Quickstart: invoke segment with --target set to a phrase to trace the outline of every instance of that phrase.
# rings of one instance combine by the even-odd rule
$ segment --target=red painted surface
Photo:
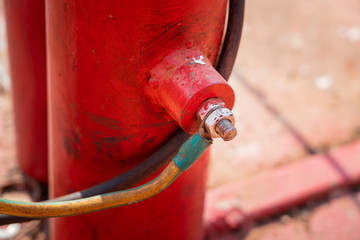
[[[173,52],[169,55],[165,57],[163,61],[150,72],[149,85],[146,90],[154,103],[159,105],[166,109],[167,111],[185,131],[194,134],[199,129],[200,121],[198,121],[196,114],[201,104],[206,100],[210,98],[219,98],[225,103],[225,107],[232,109],[235,99],[234,92],[230,86],[213,67],[211,62],[199,51],[195,49],[181,49]]]
[[[20,0],[17,1],[7,0],[4,4],[6,19],[8,42],[8,47],[11,77],[13,102],[15,117],[16,142],[18,163],[23,170],[32,177],[44,183],[47,183],[47,127],[46,94],[46,64],[45,41],[45,24],[44,1]]]
[[[280,212],[284,210],[302,203],[309,199],[320,196],[339,186],[346,186],[360,182],[360,140],[349,145],[336,149],[325,155],[316,155],[300,161],[282,166],[275,169],[271,169],[241,182],[234,182],[209,192],[206,197],[205,220],[208,234],[225,231],[229,229],[236,228],[252,220],[261,219]]]
[[[47,0],[46,4],[49,90],[49,130],[50,184],[52,197],[83,189],[108,179],[125,171],[140,162],[162,145],[178,126],[174,119],[164,110],[154,112],[154,105],[144,93],[144,89],[148,82],[151,70],[173,51],[186,48],[198,49],[211,63],[215,62],[223,31],[226,5],[225,0],[182,0],[170,1],[166,0],[100,1],[72,0]],[[167,189],[156,197],[137,204],[86,215],[51,220],[51,239],[200,239],[202,234],[201,220],[208,154]]]

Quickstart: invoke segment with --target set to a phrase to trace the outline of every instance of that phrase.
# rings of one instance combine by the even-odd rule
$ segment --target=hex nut
[[[229,109],[222,107],[224,108],[220,108],[216,109],[209,114],[204,121],[204,127],[207,133],[210,138],[215,138],[220,137],[216,131],[216,127],[219,122],[225,119],[226,119],[232,123],[234,126],[235,122],[235,121],[233,113]]]
[[[217,98],[213,98],[206,100],[199,108],[198,113],[197,111],[197,116],[200,121],[203,122],[203,121],[209,113],[216,109],[217,108],[223,108],[225,104],[224,103],[223,101]]]

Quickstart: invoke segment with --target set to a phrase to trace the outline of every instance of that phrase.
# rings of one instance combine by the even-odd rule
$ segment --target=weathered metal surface
[[[46,90],[46,62],[45,39],[45,22],[44,1],[20,0],[18,1],[6,0],[4,4],[6,19],[8,43],[8,48],[14,111],[15,115],[15,124],[17,155],[18,163],[23,170],[32,177],[46,184],[48,177],[47,166],[47,123]]]
[[[161,63],[151,70],[150,74],[149,85],[146,89],[146,92],[150,97],[153,103],[161,106],[160,111],[163,107],[186,132],[193,133],[198,131],[200,124],[197,117],[197,112],[204,101],[210,98],[218,98],[222,100],[228,108],[232,108],[234,103],[234,91],[214,68],[208,58],[210,55],[193,48],[188,49],[187,47],[175,51],[166,56]]]
[[[179,1],[155,0],[114,1],[56,0],[46,0],[49,91],[50,184],[52,197],[83,189],[108,179],[134,166],[152,153],[174,133],[178,125],[166,110],[156,107],[145,93],[144,88],[148,83],[150,71],[160,64],[164,57],[177,50],[184,49],[198,49],[213,65],[216,59],[223,31],[227,1],[219,0],[186,0]],[[51,239],[200,239],[202,235],[201,219],[208,157],[206,152],[204,156],[167,189],[155,197],[134,205],[85,215],[51,220]]]

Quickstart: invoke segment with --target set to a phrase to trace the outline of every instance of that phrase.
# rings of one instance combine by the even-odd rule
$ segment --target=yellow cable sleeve
[[[74,215],[102,210],[138,202],[157,194],[163,190],[174,180],[179,176],[181,172],[174,162],[171,162],[157,178],[150,182],[139,187],[123,191],[99,195],[78,200],[50,203],[52,202],[45,203],[23,202],[8,200],[4,199],[0,199],[0,213],[10,215],[33,218],[39,218],[58,217]]]

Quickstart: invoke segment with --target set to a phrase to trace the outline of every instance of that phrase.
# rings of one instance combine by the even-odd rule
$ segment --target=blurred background
[[[214,166],[218,163],[231,169],[237,169],[235,177],[227,174],[218,179],[213,171],[210,175],[209,187],[214,187],[233,180],[251,175],[266,168],[270,168],[298,160],[312,153],[323,152],[359,138],[360,134],[360,2],[356,0],[345,0],[340,2],[331,0],[304,1],[296,0],[251,0],[246,3],[245,19],[242,39],[235,68],[229,82],[236,90],[237,103],[234,110],[238,120],[237,127],[239,131],[237,141],[214,144],[213,152]],[[220,150],[229,149],[224,153]]]
[[[208,182],[209,192],[207,202],[208,217],[214,225],[214,211],[223,218],[223,225],[216,223],[219,229],[225,228],[229,234],[222,235],[221,239],[271,240],[288,239],[360,239],[360,211],[359,176],[360,149],[359,145],[360,133],[360,2],[356,0],[346,0],[342,1],[328,0],[303,1],[298,0],[252,0],[246,2],[244,29],[235,67],[229,82],[236,92],[236,102],[234,110],[237,120],[238,137],[230,143],[218,141],[213,145],[212,158]],[[341,188],[350,184],[353,188]]]
[[[213,145],[211,164],[208,179],[208,193],[205,212],[205,222],[207,229],[207,238],[216,239],[278,240],[301,239],[360,239],[360,195],[357,186],[360,179],[360,75],[360,0],[316,0],[312,1],[294,0],[248,0],[246,5],[243,35],[235,67],[229,82],[236,94],[235,114],[237,119],[238,137],[229,143],[217,139]],[[14,130],[11,102],[11,89],[7,62],[5,26],[2,2],[0,2],[0,167],[0,176],[4,176],[9,169],[15,168]]]

